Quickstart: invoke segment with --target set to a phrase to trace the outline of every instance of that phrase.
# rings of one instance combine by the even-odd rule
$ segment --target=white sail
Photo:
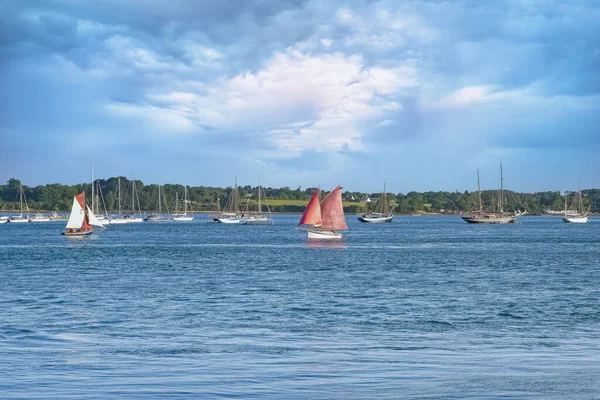
[[[73,203],[72,208],[67,224],[66,229],[79,229],[82,227],[84,220],[84,211],[75,197]]]
[[[86,205],[88,212],[88,214],[89,224],[96,227],[104,228],[104,226],[100,221],[94,214],[90,208],[90,207]]]

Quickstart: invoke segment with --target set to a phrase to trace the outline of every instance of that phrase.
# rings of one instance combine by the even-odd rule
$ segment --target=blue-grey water
[[[39,399],[80,399],[249,398],[584,399],[600,398],[600,222],[592,219],[588,225],[568,225],[553,217],[524,217],[516,225],[472,226],[455,217],[400,217],[390,224],[361,225],[354,216],[347,216],[350,229],[341,243],[308,243],[305,232],[293,230],[299,217],[277,215],[274,226],[243,226],[208,224],[205,215],[194,223],[111,226],[84,239],[60,236],[64,223],[0,225],[0,398]]]

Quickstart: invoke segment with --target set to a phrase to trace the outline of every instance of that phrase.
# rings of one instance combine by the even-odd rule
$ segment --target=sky
[[[90,158],[94,159],[95,177],[128,176],[150,183],[172,183],[225,187],[237,177],[239,185],[262,185],[274,187],[334,187],[340,183],[346,190],[376,192],[386,183],[388,192],[475,190],[480,169],[482,190],[499,187],[499,163],[503,162],[505,188],[526,192],[600,187],[600,3],[596,1],[472,0],[457,1],[167,0],[73,0],[37,1],[5,0],[0,3],[0,183],[14,177],[29,185],[52,183],[73,184],[90,180]]]

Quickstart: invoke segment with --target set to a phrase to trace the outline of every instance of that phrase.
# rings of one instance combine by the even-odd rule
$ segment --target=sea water
[[[0,225],[0,398],[39,399],[94,398],[100,399],[227,398],[298,398],[591,399],[600,397],[600,222],[593,219],[587,225],[567,225],[556,217],[522,217],[516,225],[469,225],[456,217],[396,217],[391,224],[360,224],[355,216],[346,216],[350,229],[340,242],[308,242],[306,233],[294,230],[300,216],[276,215],[273,226],[211,225],[205,215],[191,223],[112,225],[88,237],[71,238],[60,235],[65,223]]]

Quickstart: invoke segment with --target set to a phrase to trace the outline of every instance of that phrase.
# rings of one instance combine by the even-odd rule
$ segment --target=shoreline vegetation
[[[398,215],[441,215],[448,214],[453,215],[478,209],[477,191],[451,192],[438,191],[418,192],[412,191],[407,193],[388,193],[388,202],[393,205],[393,214]],[[91,183],[71,185],[51,184],[32,186],[22,185],[30,212],[64,212],[69,210],[74,196],[84,190],[89,197],[91,193]],[[549,211],[559,212],[564,210],[565,196],[557,191],[522,193],[504,190],[504,210],[508,211],[517,210],[526,211],[531,215],[545,214]],[[274,213],[302,213],[315,187],[292,189],[288,187],[279,188],[263,187],[270,210]],[[189,201],[188,206],[196,214],[209,213],[215,209],[217,198],[222,209],[234,188],[230,187],[223,188],[200,186],[193,187],[188,186]],[[351,192],[346,190],[343,194],[344,212],[351,214],[357,214],[373,209],[381,193]],[[19,193],[21,182],[13,177],[4,185],[0,185],[0,211],[5,212],[13,212],[19,209]],[[118,211],[117,188],[118,176],[107,179],[96,180],[100,185],[102,196],[97,195],[96,201],[110,213]],[[135,188],[139,198],[139,205],[144,212],[155,210],[157,204],[158,188],[157,184],[145,185],[141,181],[135,180]],[[594,214],[600,213],[600,189],[582,189],[584,207]],[[253,186],[238,186],[242,208],[247,207],[251,211],[257,207],[256,196],[257,188]],[[176,194],[183,195],[184,186],[177,184],[162,184],[168,210],[173,213]],[[498,190],[484,190],[481,194],[484,208],[491,211],[500,209]],[[124,177],[120,177],[122,192],[121,205],[127,213],[127,205],[131,203],[131,198],[126,195],[131,192],[133,182]],[[570,192],[566,195],[571,197],[574,192]],[[322,197],[329,192],[323,191]]]

